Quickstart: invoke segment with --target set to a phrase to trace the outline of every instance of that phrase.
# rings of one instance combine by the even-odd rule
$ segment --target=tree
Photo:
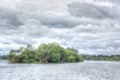
[[[69,55],[67,59],[68,61],[69,62],[75,62],[75,57],[71,55],[70,56]]]
[[[22,51],[21,54],[16,55],[16,53],[15,55],[16,51],[18,51],[18,50],[15,50],[10,51],[9,57],[9,61],[11,62],[26,63],[53,63],[68,62],[79,62],[83,60],[82,56],[79,54],[78,55],[78,51],[76,49],[70,48],[64,49],[63,47],[56,43],[50,43],[46,44],[41,44],[37,49],[33,50],[32,45],[28,45],[27,48],[23,48],[19,49],[20,52],[21,51]]]
[[[59,63],[60,61],[61,55],[58,53],[52,53],[50,56],[50,57],[48,61],[48,62]]]

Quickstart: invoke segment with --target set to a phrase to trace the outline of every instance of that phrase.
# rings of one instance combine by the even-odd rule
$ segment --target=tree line
[[[4,60],[8,59],[8,56],[6,55],[0,55],[0,59],[4,59]]]
[[[120,61],[120,55],[86,55],[82,54],[82,56],[84,59],[85,60],[96,60],[94,61],[99,60],[102,61],[100,60],[105,61]]]

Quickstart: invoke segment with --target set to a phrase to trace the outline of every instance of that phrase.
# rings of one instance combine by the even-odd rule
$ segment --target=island
[[[27,45],[27,47],[26,48],[22,47],[20,49],[16,50],[11,50],[9,54],[8,53],[8,58],[9,62],[14,63],[59,63],[74,62],[82,62],[83,60],[82,55],[81,55],[77,52],[79,51],[73,48],[64,48],[58,44],[56,43],[49,43],[47,44],[41,44],[37,49],[33,49],[32,46],[33,45]]]

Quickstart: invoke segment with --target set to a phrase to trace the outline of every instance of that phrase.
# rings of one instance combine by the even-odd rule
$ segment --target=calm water
[[[107,62],[91,61],[85,61],[82,63],[73,63],[57,64],[8,64],[7,61],[0,61],[0,80],[120,80],[120,62]]]

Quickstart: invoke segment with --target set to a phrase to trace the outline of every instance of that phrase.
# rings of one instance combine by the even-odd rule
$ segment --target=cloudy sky
[[[102,54],[107,55],[116,54],[120,54],[120,5],[120,0],[0,0],[0,55],[7,54],[8,54],[9,50],[13,49],[17,49],[28,44],[32,44],[35,47],[42,43],[56,42],[65,47],[68,46],[68,47],[72,47],[78,49],[81,54]]]

